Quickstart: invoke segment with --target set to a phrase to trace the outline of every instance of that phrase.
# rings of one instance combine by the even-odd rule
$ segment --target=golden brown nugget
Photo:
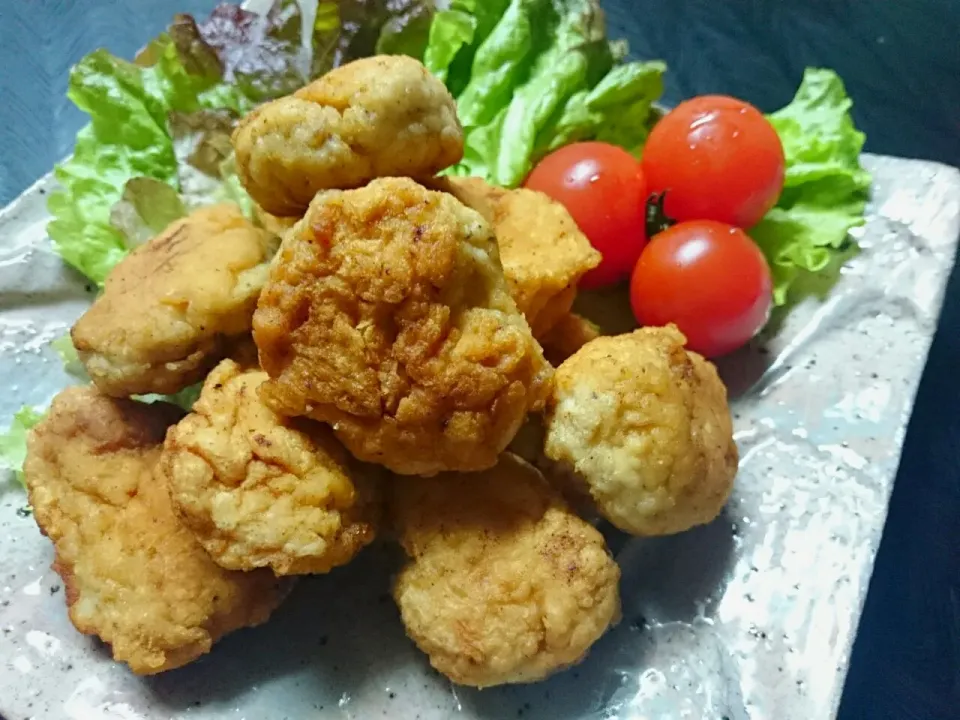
[[[505,453],[496,467],[476,475],[446,474],[429,479],[399,478],[390,486],[392,522],[410,559],[395,581],[394,594],[408,635],[429,658],[431,665],[456,683],[480,687],[538,681],[583,659],[594,642],[619,618],[619,570],[596,529],[573,514],[535,468],[516,457]]]
[[[601,514],[621,530],[638,535],[664,535],[680,532],[716,519],[731,492],[739,460],[724,386],[711,363],[684,349],[686,339],[675,327],[645,328],[626,335],[600,338],[590,342],[557,369],[553,396],[548,404],[545,455],[575,471],[587,487]]]
[[[583,276],[600,263],[601,255],[591,245],[564,206],[539,192],[525,189],[506,190],[491,186],[481,179],[450,177],[438,182],[438,187],[445,187],[465,204],[481,213],[494,227],[504,271],[513,297],[530,324],[535,337],[540,340],[562,319],[569,314],[577,292],[577,285]]]
[[[239,173],[248,192],[267,212],[282,216],[301,216],[319,190],[359,188],[377,177],[406,176],[425,179],[462,159],[463,133],[457,117],[455,103],[443,83],[430,74],[419,61],[403,56],[379,56],[357,60],[334,70],[291,95],[260,106],[242,120],[233,135]]]
[[[71,387],[56,396],[48,416],[30,434],[24,472],[34,516],[42,532],[55,543],[55,571],[63,578],[71,621],[81,633],[96,635],[112,646],[114,660],[126,662],[136,674],[152,674],[179,667],[210,651],[212,644],[230,631],[264,622],[284,598],[288,586],[266,571],[233,574],[217,566],[175,516],[166,487],[153,474],[167,427],[181,416],[178,408],[160,403],[152,405],[108,398],[92,388]]]
[[[103,393],[119,397],[150,393],[174,393],[199,381],[228,352],[231,340],[250,333],[256,302],[268,272],[268,263],[278,243],[271,234],[252,225],[234,204],[221,204],[200,209],[173,224],[151,241],[135,249],[110,273],[103,293],[75,324],[71,336],[80,358],[92,380]]]
[[[277,575],[323,573],[349,561],[374,538],[377,510],[374,481],[361,468],[351,465],[348,454],[324,424],[278,416],[261,403],[257,391],[268,375],[260,370],[244,370],[232,360],[224,360],[207,378],[200,398],[190,414],[169,431],[157,473],[166,479],[175,506],[184,523],[221,567],[240,571],[269,566]]]
[[[254,318],[254,333],[263,369],[272,377],[259,389],[266,404],[283,416],[305,416],[331,424],[337,436],[359,460],[383,465],[397,473],[429,475],[446,470],[476,471],[493,466],[530,411],[543,405],[552,371],[508,291],[498,259],[495,239],[482,217],[447,194],[428,191],[410,179],[379,179],[359,191],[329,191],[318,195],[304,219],[285,239]]]

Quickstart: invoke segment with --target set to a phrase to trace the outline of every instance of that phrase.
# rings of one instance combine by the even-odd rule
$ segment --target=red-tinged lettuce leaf
[[[272,99],[292,92],[303,85],[310,77],[312,70],[310,52],[303,42],[303,20],[298,3],[294,0],[280,0],[263,16],[233,4],[222,4],[215,8],[207,19],[199,24],[199,33],[206,46],[212,49],[221,64],[224,82],[239,88],[245,96],[256,102]]]
[[[240,206],[246,215],[253,216],[253,202],[243,188],[236,171],[234,155],[230,137],[239,117],[228,110],[203,110],[190,114],[171,114],[170,127],[178,164],[178,176],[181,198],[188,211],[217,202],[232,202]]]
[[[431,23],[437,9],[434,0],[341,0],[339,4],[340,33],[333,58],[334,67],[355,59],[380,53],[387,54],[403,54],[422,59],[427,45]]]

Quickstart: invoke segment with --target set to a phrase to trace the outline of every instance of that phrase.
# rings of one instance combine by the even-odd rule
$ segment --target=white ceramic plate
[[[722,370],[736,397],[733,406],[742,463],[733,499],[717,522],[677,537],[644,541],[609,535],[623,570],[624,618],[579,667],[538,685],[477,691],[457,689],[433,672],[405,637],[388,592],[394,550],[375,548],[344,569],[303,582],[267,626],[234,634],[193,666],[144,680],[112,662],[106,649],[68,624],[60,580],[49,568],[53,552],[30,516],[18,512],[27,502],[18,485],[0,482],[0,712],[10,720],[25,718],[136,719],[423,718],[670,718],[807,720],[831,716],[839,701],[846,664],[884,519],[907,420],[935,324],[960,229],[960,172],[929,163],[866,156],[876,181],[869,223],[858,235],[864,252],[850,264],[826,303],[800,306],[768,343],[725,360]],[[45,235],[45,193],[54,186],[48,177],[0,213],[0,372],[8,384],[0,399],[0,416],[7,418],[24,402],[44,405],[68,380],[47,343],[64,333],[90,300],[82,282],[51,253]]]

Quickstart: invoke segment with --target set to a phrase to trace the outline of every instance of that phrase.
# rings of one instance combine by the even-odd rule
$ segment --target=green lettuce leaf
[[[180,195],[174,188],[163,182],[151,178],[139,176],[126,181],[121,198],[110,210],[110,224],[123,235],[126,248],[133,248],[145,243],[158,234],[171,223],[186,214],[186,209]]]
[[[10,426],[5,433],[0,434],[0,467],[13,472],[16,479],[23,485],[23,476],[22,469],[26,456],[26,443],[29,430],[39,423],[46,414],[26,405],[14,415]]]
[[[570,142],[599,139],[639,152],[657,115],[652,105],[662,94],[665,66],[660,62],[622,64],[627,52],[626,44],[607,42],[603,14],[596,0],[507,0],[497,3],[481,3],[476,0],[458,0],[434,17],[424,59],[429,69],[444,81],[457,99],[458,111],[465,130],[465,159],[449,173],[461,175],[476,175],[500,186],[513,187],[521,183],[536,161],[546,153]],[[464,77],[465,58],[470,62]]]
[[[77,351],[72,342],[71,336],[67,334],[54,340],[50,343],[51,347],[56,353],[62,362],[66,373],[85,382],[89,382],[89,378],[84,367],[81,362]]]
[[[52,195],[47,206],[53,216],[47,230],[62,259],[101,286],[109,272],[129,249],[123,233],[111,223],[111,210],[121,200],[128,180],[143,176],[177,188],[178,163],[166,121],[171,112],[192,113],[212,103],[241,107],[247,106],[237,91],[223,87],[215,68],[219,68],[215,55],[198,60],[197,44],[181,37],[190,51],[184,51],[174,38],[187,32],[175,23],[176,33],[163,35],[151,44],[139,60],[150,65],[131,64],[99,49],[82,59],[71,72],[68,95],[80,109],[90,114],[91,123],[78,134],[73,156],[54,170],[62,189]]]
[[[477,33],[478,21],[471,11],[475,8],[474,0],[467,0],[467,2],[455,3],[447,10],[438,12],[430,26],[427,45],[424,52],[423,62],[427,69],[433,74],[446,83],[449,78],[450,67],[461,50],[472,43]]]
[[[51,342],[51,347],[57,354],[63,363],[65,372],[83,383],[89,383],[90,379],[68,334],[60,337]],[[189,412],[199,395],[203,383],[198,383],[179,392],[169,395],[151,394],[139,396],[133,396],[136,400],[150,404],[157,402],[167,402],[175,404]]]
[[[547,19],[549,0],[512,0],[491,34],[478,46],[472,67],[470,80],[457,99],[459,117],[466,130],[489,124],[507,104],[526,75],[528,67],[541,49],[542,39],[537,31]]]
[[[821,296],[837,279],[841,262],[857,250],[848,232],[863,223],[871,182],[870,174],[860,165],[860,154],[866,137],[856,129],[850,114],[852,104],[839,77],[830,70],[808,68],[793,102],[768,117],[780,136],[786,157],[785,188],[777,205],[750,233],[767,257],[773,275],[775,305],[784,305],[813,286]],[[803,275],[819,275],[819,283],[804,282]]]
[[[458,10],[472,17],[474,28],[472,39],[465,42],[452,56],[446,71],[446,82],[452,94],[457,98],[469,83],[477,50],[490,35],[496,27],[510,3],[510,0],[452,0],[449,10]]]
[[[629,63],[616,66],[591,89],[578,92],[569,99],[560,114],[541,130],[536,146],[538,156],[572,143],[589,140],[600,140],[623,147],[638,154],[658,115],[652,104],[662,96],[666,65],[659,61]]]
[[[526,81],[512,97],[503,120],[501,132],[502,144],[493,163],[494,181],[503,186],[513,186],[521,183],[532,168],[537,135],[550,118],[564,105],[564,100],[586,86],[592,54],[609,55],[609,47],[605,41],[602,13],[588,0],[571,4],[566,14],[561,17],[552,42],[534,61]]]

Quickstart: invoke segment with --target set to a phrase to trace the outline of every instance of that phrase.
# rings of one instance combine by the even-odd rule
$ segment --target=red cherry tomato
[[[761,251],[743,231],[732,226],[712,221],[692,221],[678,224],[654,237],[642,255],[632,275],[630,294],[634,314],[641,325],[660,326],[673,322],[687,338],[689,348],[708,357],[715,357],[731,352],[748,342],[766,324],[772,304],[772,283],[769,267]]]
[[[755,107],[739,100],[723,96],[702,96],[682,103],[657,123],[650,134],[643,152],[642,166],[650,193],[665,193],[665,214],[677,221],[698,220],[713,220],[748,229],[757,223],[776,203],[783,188],[785,173],[785,161],[782,143],[774,128]]]
[[[646,244],[645,217],[646,186],[640,166],[634,157],[621,148],[601,142],[585,142],[566,146],[545,157],[528,176],[524,187],[542,192],[564,205],[591,243],[604,256],[601,264],[585,276],[579,285],[585,288],[598,287],[615,283],[627,278]]]

